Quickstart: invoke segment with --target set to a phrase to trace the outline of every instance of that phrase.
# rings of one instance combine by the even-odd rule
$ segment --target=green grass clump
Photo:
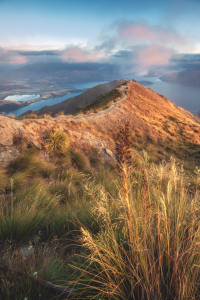
[[[52,175],[53,177],[56,171],[56,167],[52,165],[47,166],[49,165],[47,165],[45,169],[43,170],[42,174],[44,178],[48,178],[48,179],[52,177]]]
[[[71,179],[67,178],[64,180],[59,180],[55,181],[51,184],[50,189],[51,193],[56,195],[59,196],[59,202],[62,203],[70,203],[78,201],[78,200],[83,198],[84,191],[83,188],[82,184],[78,181],[72,179],[75,179],[72,177]]]
[[[12,172],[18,172],[27,170],[30,165],[31,165],[32,155],[31,155],[28,153],[22,154],[24,153],[20,154],[11,164],[10,167]]]
[[[17,192],[14,196],[12,194],[10,201],[7,201],[4,206],[0,210],[0,241],[10,241],[21,242],[27,239],[32,237],[40,231],[45,228],[50,218],[53,214],[55,208],[58,202],[57,198],[55,196],[49,195],[46,189],[43,184],[34,184],[31,188],[27,189]]]
[[[81,152],[76,150],[71,150],[71,158],[73,165],[79,169],[81,171],[86,171],[84,170],[89,169],[90,165],[89,159],[88,159],[86,155],[83,155],[85,154]]]
[[[14,175],[10,178],[8,186],[8,190],[13,192],[17,192],[16,191],[25,187],[29,179],[26,172],[18,172],[14,174],[12,174]]]
[[[55,167],[49,163],[46,162],[38,157],[37,153],[31,152],[33,151],[28,151],[28,152],[20,154],[15,161],[12,162],[9,169],[9,173],[14,174],[19,172],[21,173],[22,172],[26,173],[26,177],[31,177],[40,175],[47,178],[51,176],[55,171]]]
[[[83,173],[80,172],[72,169],[69,169],[65,171],[64,170],[60,173],[58,175],[58,179],[62,181],[65,181],[67,179],[69,183],[77,184],[78,183],[83,183],[84,179]]]
[[[65,132],[59,131],[53,131],[55,132],[50,132],[46,140],[46,146],[49,151],[49,153],[56,155],[54,156],[58,156],[62,155],[68,151],[69,144],[69,140],[68,136]]]
[[[26,278],[25,276],[21,275],[11,274],[4,272],[0,272],[0,279],[2,283],[0,287],[0,300],[4,300],[27,299],[40,299],[47,300],[51,299],[54,295],[53,295],[46,290],[44,289],[43,285]]]
[[[92,211],[92,206],[84,199],[81,201],[70,204],[63,205],[56,211],[49,224],[48,227],[49,236],[56,236],[59,238],[63,238],[67,241],[69,241],[74,244],[74,238],[77,238],[77,236],[80,236],[81,226],[87,227],[90,231],[95,232],[99,232],[99,225]]]
[[[71,156],[70,152],[66,152],[65,154],[57,158],[56,163],[56,165],[61,167],[64,168],[69,168],[71,165]]]

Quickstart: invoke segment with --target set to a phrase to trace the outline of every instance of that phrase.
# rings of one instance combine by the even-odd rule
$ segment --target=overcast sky
[[[200,68],[200,0],[142,0],[138,1],[130,0],[126,1],[112,0],[91,1],[87,0],[36,0],[32,1],[26,0],[0,0],[0,68],[7,66],[19,67],[31,63],[44,61],[74,62],[94,62],[118,64],[124,73],[133,72],[143,75],[153,72],[162,72],[187,68],[193,69]]]

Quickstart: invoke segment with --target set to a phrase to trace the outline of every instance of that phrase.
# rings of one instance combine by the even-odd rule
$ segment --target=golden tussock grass
[[[143,159],[140,161],[143,175],[139,175],[140,180],[132,178],[126,164],[120,165],[122,182],[117,184],[119,198],[112,199],[102,188],[98,195],[94,196],[95,206],[93,211],[100,223],[101,234],[95,235],[82,226],[81,246],[85,248],[85,253],[77,255],[77,260],[72,264],[77,273],[73,275],[73,280],[67,282],[77,290],[77,299],[84,299],[84,297],[90,297],[106,299],[195,299],[199,298],[199,273],[200,253],[199,244],[200,240],[199,211],[199,194],[197,190],[191,196],[183,168],[177,164],[172,157],[170,162],[157,165],[149,163],[148,155],[144,152]],[[199,170],[197,170],[197,182],[199,177]]]

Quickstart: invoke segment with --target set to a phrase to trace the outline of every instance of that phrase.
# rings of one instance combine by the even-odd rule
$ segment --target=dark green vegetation
[[[77,107],[72,113],[72,115],[76,115],[80,113],[84,113],[85,114],[91,112],[98,112],[99,110],[103,110],[109,107],[110,107],[111,103],[115,103],[122,95],[122,94],[119,90],[115,89],[114,89],[107,93],[101,96],[96,100],[86,106],[82,107]]]
[[[176,145],[171,141],[164,145],[156,143],[152,137],[144,138],[139,131],[132,132],[126,127],[119,135],[113,134],[117,146],[116,157],[118,162],[104,166],[100,157],[87,156],[78,150],[69,148],[67,136],[60,136],[59,132],[51,137],[48,149],[38,150],[32,148],[21,153],[16,160],[6,168],[0,167],[0,245],[1,249],[0,262],[0,300],[29,299],[69,299],[69,292],[72,299],[115,299],[119,300],[160,299],[199,299],[200,231],[199,180],[200,170],[195,168],[197,160],[189,157],[190,150],[198,156],[198,148],[194,145]],[[48,289],[47,282],[62,286],[68,287],[68,294],[58,295],[58,289]],[[54,149],[53,141],[58,147],[48,157],[49,148]],[[174,119],[170,119],[170,124],[178,121]],[[185,159],[181,159],[185,151]]]

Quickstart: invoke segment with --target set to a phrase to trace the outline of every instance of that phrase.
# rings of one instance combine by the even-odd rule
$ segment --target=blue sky
[[[193,55],[200,55],[200,0],[158,0],[125,1],[113,0],[92,1],[88,0],[75,0],[71,1],[65,0],[36,0],[32,1],[26,0],[0,0],[0,65],[20,66],[29,63],[41,61],[86,62],[98,62],[119,63],[125,67],[130,66],[140,74],[146,74],[154,69],[161,72],[165,69],[176,67],[183,68],[182,60],[194,61]]]

